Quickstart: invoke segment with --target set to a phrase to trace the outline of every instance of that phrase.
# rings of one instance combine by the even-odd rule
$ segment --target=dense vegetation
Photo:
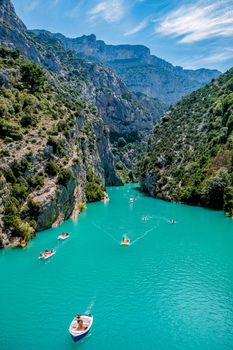
[[[99,121],[94,105],[89,105],[77,96],[74,100],[67,90],[64,94],[58,85],[53,84],[54,77],[48,71],[20,56],[18,51],[13,51],[0,46],[0,158],[1,162],[0,169],[0,220],[4,225],[4,230],[14,237],[20,237],[24,241],[29,241],[35,230],[40,209],[31,196],[41,189],[49,181],[53,181],[58,188],[68,186],[69,181],[74,179],[73,167],[77,167],[85,161],[84,166],[88,170],[91,163],[93,167],[91,156],[96,151],[95,138],[93,123]],[[97,200],[101,197],[104,189],[101,179],[93,171],[92,180],[87,175],[87,199],[93,200],[93,191],[97,190],[95,195]],[[78,117],[80,118],[79,127],[80,138],[76,137]]]
[[[155,127],[150,140],[149,149],[139,164],[139,171],[142,190],[150,191],[151,195],[170,200],[180,201],[197,205],[201,205],[216,209],[224,209],[228,215],[233,215],[233,68],[205,87],[184,98],[167,113]]]
[[[87,173],[86,178],[87,180],[85,190],[86,197],[89,202],[92,202],[99,201],[103,199],[104,199],[105,194],[103,185],[101,179],[97,176],[93,170],[88,172]]]

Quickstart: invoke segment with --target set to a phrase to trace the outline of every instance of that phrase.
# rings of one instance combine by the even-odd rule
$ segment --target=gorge
[[[185,95],[209,82],[221,73],[216,70],[201,69],[194,71],[182,69],[152,55],[147,47],[136,45],[108,45],[98,39],[93,35],[72,39],[43,30],[28,30],[24,24],[18,17],[10,0],[0,0],[0,83],[1,87],[0,134],[1,141],[0,206],[0,244],[5,246],[13,242],[25,244],[36,232],[58,224],[83,208],[86,201],[94,201],[103,199],[105,195],[104,190],[107,185],[121,185],[125,182],[141,179],[142,189],[162,198],[176,200],[185,200],[183,195],[167,196],[150,189],[144,184],[155,178],[144,159],[150,158],[150,167],[155,165],[150,149],[158,147],[149,140],[149,153],[144,157],[150,132],[155,124],[167,110],[170,104],[175,102]],[[231,148],[230,148],[231,121],[225,118],[231,111],[230,107],[222,118],[224,119],[221,132],[226,132],[222,139],[226,149],[225,166],[230,173]],[[227,212],[231,213],[231,176],[227,177],[227,181],[223,188],[228,188]],[[172,112],[195,94],[180,101],[162,117],[162,125]],[[163,189],[176,178],[162,176]],[[216,146],[211,144],[210,152],[217,152]],[[216,208],[222,209],[224,199]],[[137,86],[138,79],[142,82],[142,86]],[[215,171],[205,176],[215,176]],[[198,89],[197,98],[201,94]],[[221,115],[218,111],[218,121]],[[157,123],[155,130],[160,127]],[[139,159],[140,165],[136,170]]]

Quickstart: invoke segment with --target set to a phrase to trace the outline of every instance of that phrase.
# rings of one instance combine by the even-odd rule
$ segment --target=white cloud
[[[233,58],[233,49],[229,48],[224,48],[226,49],[221,49],[221,52],[217,52],[213,53],[208,56],[202,56],[192,60],[192,64],[199,65],[204,65],[213,64],[225,61]]]
[[[78,18],[82,12],[83,11],[82,7],[84,3],[85,0],[80,0],[82,1],[79,1],[78,5],[77,5],[73,8],[65,13],[66,16],[69,17],[74,18]]]
[[[194,4],[184,5],[175,10],[172,11],[163,18],[156,30],[157,33],[164,35],[182,38],[177,41],[180,43],[188,43],[197,42],[206,39],[216,37],[229,37],[233,35],[233,0],[217,0],[213,1],[205,0],[201,0]]]
[[[125,34],[124,32],[124,36],[129,36],[137,33],[142,30],[147,26],[148,22],[148,21],[149,20],[145,19],[136,26],[127,32]]]
[[[107,22],[109,23],[116,22],[120,21],[123,17],[125,12],[123,0],[105,0],[107,1],[102,1],[92,8],[88,13],[91,17],[91,20],[100,19],[98,18],[103,19]]]
[[[39,3],[39,1],[37,0],[33,0],[35,1],[31,1],[30,4],[24,7],[24,12],[28,13],[33,11],[38,7]]]
[[[205,67],[206,68],[216,69],[216,67],[229,66],[231,66],[231,64],[227,65],[227,64],[223,65],[222,63],[224,62],[231,61],[233,57],[233,48],[226,47],[222,47],[211,51],[207,50],[208,54],[204,52],[203,52],[199,54],[198,53],[194,54],[192,58],[185,58],[179,62],[180,63],[178,64],[187,69],[197,69]]]

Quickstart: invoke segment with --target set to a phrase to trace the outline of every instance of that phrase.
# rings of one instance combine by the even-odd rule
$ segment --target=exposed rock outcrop
[[[112,68],[122,78],[125,83],[132,91],[144,93],[150,97],[157,98],[167,105],[177,102],[181,97],[186,95],[206,84],[221,73],[216,70],[203,69],[193,70],[187,70],[177,66],[176,67],[162,59],[151,54],[149,49],[142,45],[107,45],[103,40],[97,40],[95,35],[93,34],[76,38],[68,38],[60,34],[53,35],[62,41],[66,48],[72,49],[76,52],[78,57],[85,58],[98,62],[102,62]]]

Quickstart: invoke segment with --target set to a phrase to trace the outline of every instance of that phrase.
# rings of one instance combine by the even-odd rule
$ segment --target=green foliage
[[[20,237],[26,241],[28,241],[31,239],[33,231],[34,231],[32,227],[30,226],[28,222],[21,220],[21,218],[17,215],[5,215],[3,219],[5,226],[11,230],[12,235],[16,237]]]
[[[46,165],[45,169],[46,173],[50,176],[56,176],[58,174],[59,170],[59,168],[57,164],[53,161],[49,161]]]
[[[98,201],[103,199],[104,197],[104,187],[101,180],[97,174],[92,171],[89,171],[86,176],[86,181],[87,179],[85,190],[87,201],[92,202]]]
[[[10,197],[4,200],[5,215],[16,215],[19,211],[19,202],[16,198],[12,197]]]
[[[74,176],[71,170],[66,168],[61,168],[59,172],[58,179],[57,178],[57,183],[63,186],[67,186],[67,184],[73,177],[74,179]]]
[[[16,182],[16,178],[11,168],[9,167],[6,168],[2,171],[4,171],[4,175],[6,179],[7,182],[11,183],[11,184]]]
[[[40,207],[39,204],[30,199],[27,202],[27,215],[32,219],[37,219],[39,215],[40,211]],[[35,224],[32,226],[36,226],[36,222]]]
[[[160,122],[156,124],[149,142],[149,150],[142,158],[138,164],[138,173],[143,187],[149,177],[153,179],[153,195],[172,200],[177,200],[194,204],[199,204],[218,209],[228,208],[227,202],[231,208],[231,199],[224,200],[230,197],[230,189],[226,194],[225,190],[229,187],[233,172],[232,162],[233,152],[233,94],[232,90],[233,68],[207,86],[194,92],[189,96],[185,97],[168,111]]]
[[[126,140],[122,137],[120,137],[117,142],[117,146],[120,147],[120,148],[125,146],[126,144]]]
[[[6,59],[4,58],[9,58],[18,59],[20,55],[18,49],[16,50],[12,50],[6,47],[2,46],[0,46],[0,57]]]
[[[21,74],[21,78],[24,86],[30,93],[34,93],[42,90],[43,87],[45,82],[45,77],[44,73],[42,69],[39,65],[29,62],[31,63],[26,63],[21,66],[20,68]]]
[[[23,134],[22,130],[19,125],[16,124],[16,123],[5,121],[7,120],[0,119],[0,138],[4,138],[2,139],[9,137],[14,140],[21,140],[23,136]]]
[[[80,212],[86,209],[86,203],[85,202],[81,202],[79,205],[79,208]]]
[[[28,195],[29,189],[27,182],[21,178],[21,179],[16,182],[12,187],[12,193],[13,197],[14,197],[21,202],[26,199],[27,195]]]
[[[229,185],[229,175],[226,169],[220,169],[215,175],[209,178],[205,181],[204,186],[202,193],[202,198],[201,198],[204,205],[213,208],[217,209],[221,209],[223,208],[224,198],[224,192],[225,188]]]
[[[233,186],[228,186],[225,188],[224,195],[224,209],[227,215],[233,217]]]
[[[22,127],[26,128],[32,126],[36,126],[38,122],[38,120],[36,116],[34,115],[28,114],[24,114],[21,119],[20,122]]]
[[[65,151],[63,146],[61,142],[61,141],[58,140],[53,137],[50,136],[47,143],[48,145],[53,147],[53,152],[58,155],[62,156],[65,155]]]
[[[26,180],[30,188],[33,189],[42,187],[44,184],[44,176],[42,175],[30,175],[28,176],[27,176]]]

